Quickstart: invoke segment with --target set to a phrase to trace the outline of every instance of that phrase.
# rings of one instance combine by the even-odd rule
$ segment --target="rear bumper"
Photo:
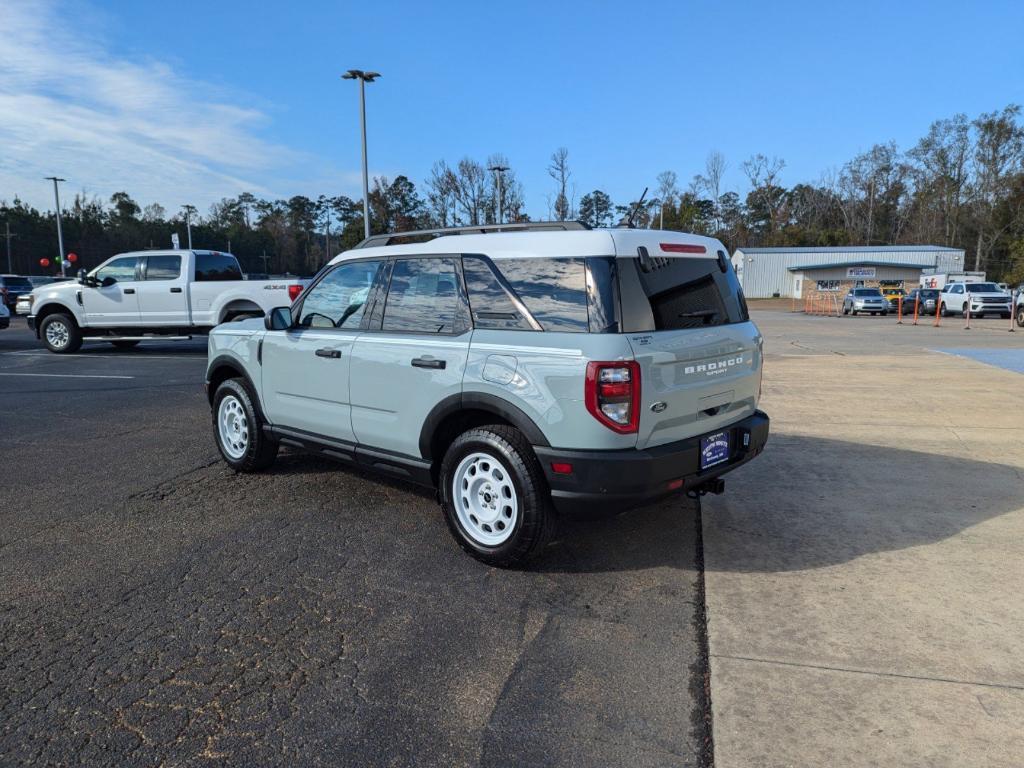
[[[605,451],[578,451],[541,447],[534,449],[543,467],[555,506],[562,512],[605,510],[623,510],[644,505],[681,491],[693,490],[708,481],[724,475],[755,457],[762,451],[768,439],[770,418],[760,410],[753,414],[724,428],[732,433],[732,453],[727,461],[701,471],[699,443],[702,436],[643,450]],[[557,474],[552,468],[552,463],[565,463],[573,465],[571,474]]]

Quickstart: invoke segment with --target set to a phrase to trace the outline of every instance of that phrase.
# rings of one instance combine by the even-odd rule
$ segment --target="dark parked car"
[[[923,288],[918,288],[913,290],[904,298],[903,309],[903,314],[912,315],[914,312],[915,301],[919,302],[918,311],[918,315],[929,314],[934,314],[936,310],[936,304],[939,294],[939,289]]]
[[[31,293],[33,287],[30,281],[26,277],[4,274],[0,276],[0,299],[6,304],[9,309],[13,310],[19,297],[23,294]]]

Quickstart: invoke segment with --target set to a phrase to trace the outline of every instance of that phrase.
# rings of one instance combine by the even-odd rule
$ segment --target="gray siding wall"
[[[784,249],[765,252],[758,249],[745,250],[741,248],[735,251],[732,260],[740,279],[745,295],[749,298],[770,298],[776,291],[783,297],[791,297],[794,284],[793,273],[787,269],[794,266],[826,264],[864,261],[903,264],[916,264],[939,271],[953,271],[963,268],[964,251],[948,251],[901,249],[895,251],[863,249],[848,250],[814,249]]]

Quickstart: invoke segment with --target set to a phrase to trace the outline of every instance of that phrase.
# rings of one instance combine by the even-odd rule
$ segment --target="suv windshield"
[[[855,289],[854,295],[858,297],[870,297],[879,298],[882,296],[881,292],[877,289]]]
[[[1000,293],[1003,291],[995,283],[969,283],[965,285],[967,292],[974,293]]]

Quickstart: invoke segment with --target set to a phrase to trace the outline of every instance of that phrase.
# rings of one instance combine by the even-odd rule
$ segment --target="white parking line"
[[[71,354],[55,355],[47,351],[25,350],[1,353],[5,355],[20,356],[51,357],[57,359],[78,357],[92,359],[146,360],[187,359],[205,359],[205,353],[201,355],[131,355]]]
[[[103,379],[134,379],[134,376],[112,375],[65,374],[31,373],[8,373],[0,372],[0,376],[19,377],[43,377],[66,378]]]

